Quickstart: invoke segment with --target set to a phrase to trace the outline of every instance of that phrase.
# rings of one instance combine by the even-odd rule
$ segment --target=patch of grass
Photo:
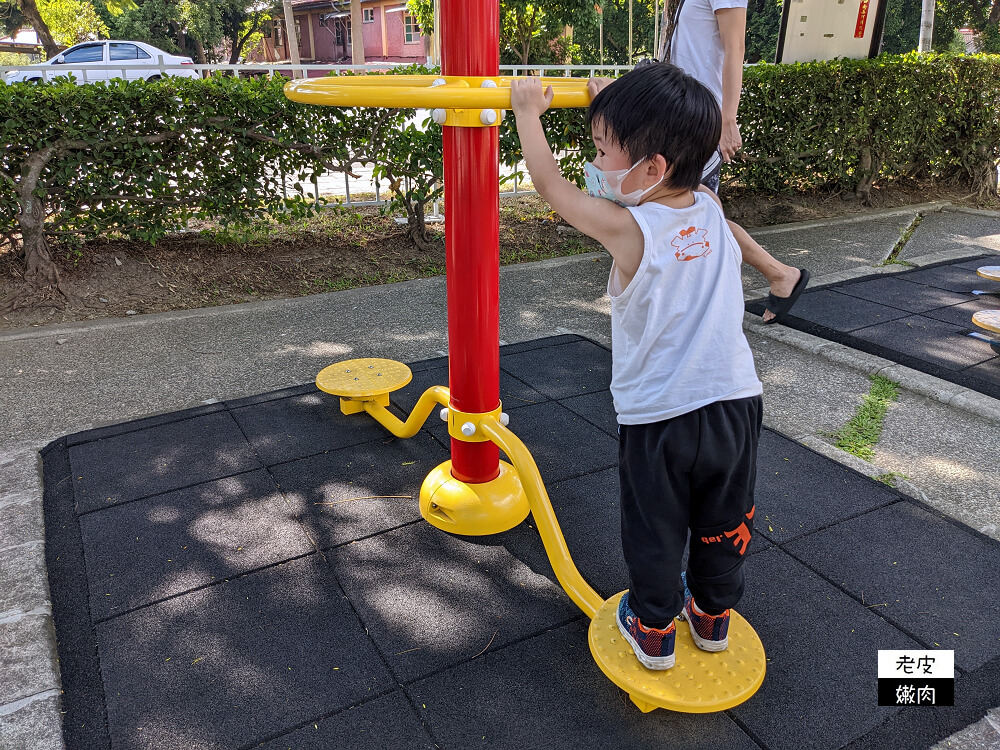
[[[881,482],[891,487],[896,488],[897,484],[895,480],[899,479],[908,480],[908,476],[895,472],[887,472],[874,477],[877,481]]]
[[[853,416],[842,428],[832,435],[837,447],[869,462],[874,456],[873,449],[880,439],[885,415],[890,404],[898,399],[899,384],[879,375],[872,375],[871,380],[872,386]]]
[[[899,260],[898,257],[903,248],[910,239],[921,222],[924,214],[918,213],[908,226],[902,230],[900,238],[896,243],[886,258],[876,266],[887,266],[893,264],[908,266],[913,266],[913,264],[908,262]]]

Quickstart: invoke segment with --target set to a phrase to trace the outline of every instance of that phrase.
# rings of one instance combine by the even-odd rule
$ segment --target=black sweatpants
[[[619,425],[619,460],[623,550],[630,577],[630,604],[645,626],[663,628],[683,609],[681,563],[689,528],[691,540],[687,577],[688,586],[700,609],[710,614],[719,614],[738,603],[744,591],[743,564],[752,533],[757,450],[762,418],[762,398],[756,397],[716,402],[673,419],[643,425]]]

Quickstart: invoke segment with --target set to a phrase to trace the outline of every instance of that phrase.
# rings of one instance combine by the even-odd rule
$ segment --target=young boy
[[[702,168],[720,141],[720,107],[705,87],[672,65],[657,63],[634,70],[608,86],[594,98],[587,114],[598,156],[586,169],[589,196],[560,176],[539,119],[553,96],[535,78],[512,82],[512,104],[524,157],[536,189],[568,223],[600,242],[614,258],[607,289],[612,303],[612,392],[618,417],[623,551],[631,584],[618,607],[618,626],[642,664],[651,669],[666,670],[674,665],[675,617],[680,613],[688,622],[695,644],[707,651],[727,648],[729,611],[745,590],[742,565],[751,536],[757,445],[761,422],[761,387],[742,327],[741,254],[717,198],[699,185]],[[691,545],[686,582],[680,568],[689,528]]]

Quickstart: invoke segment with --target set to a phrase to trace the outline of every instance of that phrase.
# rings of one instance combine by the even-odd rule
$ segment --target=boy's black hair
[[[604,128],[607,136],[620,146],[634,163],[661,154],[667,162],[669,173],[665,181],[669,187],[695,190],[700,183],[703,168],[717,148],[721,137],[721,112],[715,97],[704,85],[671,64],[655,62],[637,68],[608,85],[591,102],[587,115],[587,126],[597,125]]]

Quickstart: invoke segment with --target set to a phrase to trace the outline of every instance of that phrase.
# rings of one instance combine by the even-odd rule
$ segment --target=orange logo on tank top
[[[707,238],[707,230],[691,226],[680,231],[671,241],[671,246],[675,248],[675,257],[681,261],[688,261],[696,258],[708,256],[711,252],[710,244]]]

